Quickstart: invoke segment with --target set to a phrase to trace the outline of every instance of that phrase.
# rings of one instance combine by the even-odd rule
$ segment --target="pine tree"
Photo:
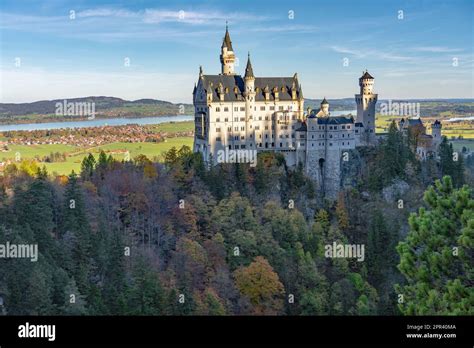
[[[474,263],[472,251],[474,231],[474,192],[467,186],[457,189],[453,188],[452,179],[446,175],[441,181],[437,180],[434,187],[430,187],[425,193],[424,198],[428,208],[420,208],[418,214],[412,214],[409,219],[410,230],[405,241],[399,243],[397,250],[400,255],[400,263],[398,267],[406,279],[406,283],[396,286],[401,302],[398,308],[406,315],[474,315],[474,295],[472,290],[473,274],[472,268]]]
[[[89,222],[86,213],[83,195],[74,172],[73,171],[69,177],[64,196],[65,200],[63,210],[62,232],[66,237],[71,238],[72,242],[70,253],[70,257],[67,261],[81,293],[87,293],[89,282],[91,263],[90,257],[91,251],[91,232]]]

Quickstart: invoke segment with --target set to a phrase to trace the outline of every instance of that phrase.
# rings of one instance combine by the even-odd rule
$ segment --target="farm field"
[[[442,134],[443,135],[448,137],[448,139],[452,139],[461,136],[466,139],[474,139],[474,124],[458,123],[454,122],[449,124],[447,123],[443,123]],[[384,115],[376,114],[376,133],[386,133],[392,121],[394,120],[397,122],[401,117],[394,116],[388,115]],[[423,121],[426,127],[428,126],[430,121],[427,119]],[[429,135],[431,131],[429,127],[426,128]]]
[[[192,148],[193,141],[193,137],[177,137],[175,138],[168,138],[165,142],[157,143],[134,143],[118,142],[85,149],[73,146],[65,145],[10,145],[9,151],[4,152],[0,152],[0,161],[10,160],[14,160],[16,153],[20,153],[21,159],[30,159],[35,158],[39,159],[50,154],[52,152],[66,153],[66,162],[59,162],[49,163],[38,161],[40,166],[45,165],[50,174],[68,175],[73,169],[76,173],[80,173],[81,162],[84,157],[91,153],[97,158],[101,150],[111,155],[116,159],[120,161],[124,159],[128,150],[131,159],[141,154],[146,155],[150,160],[162,161],[162,154],[174,146],[178,148],[184,145],[186,145]]]

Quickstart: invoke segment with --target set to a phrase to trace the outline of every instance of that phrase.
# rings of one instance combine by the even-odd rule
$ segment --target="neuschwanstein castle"
[[[374,78],[366,71],[359,79],[360,92],[355,97],[357,108],[357,118],[340,116],[334,118],[329,111],[329,104],[324,97],[319,110],[308,110],[305,114],[303,92],[296,73],[290,77],[255,77],[249,54],[244,77],[233,72],[236,58],[227,27],[221,48],[221,73],[217,75],[206,75],[200,67],[198,83],[194,86],[193,99],[195,110],[195,125],[194,152],[201,152],[206,163],[218,161],[219,153],[238,150],[243,152],[274,151],[282,153],[286,159],[287,165],[292,166],[302,163],[306,174],[314,179],[317,188],[329,197],[335,197],[341,186],[341,163],[343,155],[359,146],[374,146],[377,142],[375,131],[375,107],[378,95],[373,93]]]

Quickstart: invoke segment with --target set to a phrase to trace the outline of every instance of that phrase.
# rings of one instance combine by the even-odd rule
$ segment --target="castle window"
[[[268,130],[268,126],[265,126],[265,130]]]
[[[333,138],[333,136],[331,135],[329,135],[329,138]]]
[[[239,145],[235,145],[235,149],[239,149]]]
[[[355,133],[358,133],[358,130],[355,130]]]
[[[337,126],[334,126],[334,130],[337,130]]]
[[[311,147],[314,147],[314,143],[310,144],[313,146]]]
[[[246,121],[245,120],[245,117],[241,117],[240,120],[242,122]]]
[[[238,107],[234,107],[234,110],[235,112],[238,111]]]
[[[265,134],[265,138],[267,139],[268,138],[268,134]]]
[[[310,127],[313,129],[311,130],[314,130],[314,126]]]
[[[230,145],[228,147],[230,151],[232,149],[232,145]]]
[[[234,130],[237,131],[238,131],[238,127],[235,127]]]
[[[216,112],[220,112],[220,107],[216,107]]]
[[[239,140],[239,136],[234,136],[234,140]]]
[[[279,106],[279,110],[281,111],[285,109],[284,108],[283,106]]]
[[[216,118],[216,122],[220,122],[220,118]]]
[[[351,129],[351,128],[348,124],[347,129]]]
[[[342,125],[342,129],[345,129],[345,127],[346,126]]]
[[[259,116],[259,121],[263,120],[262,119],[262,116]]]
[[[240,107],[240,111],[245,111],[245,107]]]
[[[261,106],[260,109],[261,111],[265,111],[265,106]]]
[[[245,140],[245,136],[241,136],[240,138],[241,140]]]
[[[224,121],[227,122],[228,122],[228,118],[225,118]]]
[[[228,107],[224,107],[224,112],[228,112],[229,111]]]
[[[241,148],[244,149],[245,149],[246,145],[241,145]]]
[[[332,146],[332,143],[329,143],[330,146]]]
[[[227,128],[228,132],[231,132],[233,130],[231,129],[233,128],[229,127]]]
[[[282,143],[280,143],[280,148],[283,147]]]
[[[256,105],[254,108],[254,111],[256,111]]]
[[[220,137],[216,137],[216,141],[219,142],[221,141],[221,138]]]
[[[289,136],[290,135],[286,134],[286,138],[289,138]]]
[[[265,120],[268,121],[269,119],[269,117],[267,116],[265,116]]]
[[[245,127],[243,125],[241,128],[241,131],[245,131]]]
[[[220,128],[216,128],[216,132],[220,132],[222,130]]]
[[[342,135],[343,139],[345,136],[343,133]]]
[[[274,106],[270,106],[270,111],[274,111],[275,109],[275,107]]]
[[[293,132],[292,134],[292,138],[294,139],[295,138],[295,134]]]
[[[314,139],[314,135],[312,135],[312,139]]]

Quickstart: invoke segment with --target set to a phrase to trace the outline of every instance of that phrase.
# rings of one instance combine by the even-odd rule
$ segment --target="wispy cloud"
[[[335,52],[349,55],[353,56],[357,58],[366,58],[370,57],[377,58],[382,60],[398,62],[403,61],[409,61],[414,59],[414,57],[403,55],[398,54],[393,52],[373,49],[364,49],[366,50],[355,49],[339,46],[331,46],[330,48]]]
[[[451,48],[436,46],[425,46],[423,47],[416,47],[412,48],[412,50],[420,52],[439,53],[444,53],[461,52],[465,50],[456,48]]]

